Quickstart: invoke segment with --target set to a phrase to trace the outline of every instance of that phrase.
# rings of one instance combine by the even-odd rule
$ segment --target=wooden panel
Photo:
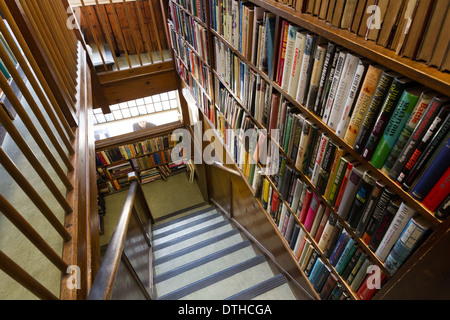
[[[127,80],[123,81],[111,82],[103,85],[104,92],[110,105],[132,100],[141,98],[174,90],[177,90],[176,71],[168,71],[156,75],[152,74]]]

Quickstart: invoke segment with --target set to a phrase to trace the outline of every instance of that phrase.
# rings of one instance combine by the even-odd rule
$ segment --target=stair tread
[[[158,294],[163,295],[171,292],[212,275],[225,269],[248,260],[251,257],[257,256],[248,240],[246,240],[236,245],[210,255],[165,273],[155,278],[155,282]]]
[[[225,300],[251,300],[263,295],[287,283],[286,278],[281,274],[279,274],[265,281],[263,281],[253,286],[230,297]],[[284,290],[280,292],[283,293],[283,298],[284,298],[290,295],[283,292],[287,289],[292,297],[294,296],[288,286],[283,288]]]
[[[158,297],[158,300],[176,300],[185,298],[194,294],[204,293],[202,289],[209,287],[235,275],[241,273],[254,267],[264,263],[266,261],[263,255],[259,255],[255,257],[233,266],[210,276],[193,283],[189,285],[162,296]],[[213,299],[207,296],[203,299]]]
[[[153,227],[153,231],[155,235],[163,232],[177,226],[185,223],[189,220],[194,220],[199,217],[203,215],[213,214],[213,213],[217,212],[217,209],[213,207],[209,206],[207,207],[190,213],[178,218],[170,220],[165,222],[163,221],[157,224]]]
[[[159,258],[154,261],[155,273],[157,275],[174,268],[200,258],[204,256],[223,249],[227,247],[243,241],[244,237],[240,234],[238,230],[234,229],[233,230],[226,232],[215,237],[210,238],[188,247]]]
[[[207,206],[208,208],[212,208],[212,206],[207,202],[204,202],[179,210],[155,219],[155,228],[159,228],[162,225],[167,224],[176,219],[180,219],[176,217],[181,217],[184,215],[192,213],[196,211],[204,210],[206,208],[202,208]]]
[[[200,230],[185,236],[161,244],[161,245],[153,247],[154,251],[155,260],[178,251],[199,243],[208,239],[232,230],[234,230],[233,226],[227,221],[223,221],[213,226],[209,226],[206,230]]]
[[[215,210],[215,213],[209,214],[205,214],[198,217],[198,219],[190,220],[185,223],[180,224],[168,229],[165,228],[162,232],[158,233],[154,233],[153,237],[153,241],[162,240],[167,237],[172,236],[178,233],[183,232],[188,232],[188,229],[193,228],[199,228],[203,224],[210,222],[211,220],[219,218],[224,219],[221,213],[217,213]]]

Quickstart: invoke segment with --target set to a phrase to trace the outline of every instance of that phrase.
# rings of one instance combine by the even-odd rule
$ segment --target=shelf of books
[[[210,23],[202,26],[209,32],[210,58],[202,57],[211,67],[212,82],[209,93],[213,110],[198,105],[218,134],[273,224],[285,241],[299,267],[321,299],[370,299],[378,292],[365,281],[369,279],[368,268],[374,266],[380,271],[383,286],[403,272],[402,268],[408,260],[416,259],[414,253],[443,223],[449,213],[450,99],[444,94],[450,92],[450,78],[444,66],[414,60],[429,50],[421,43],[426,41],[411,31],[405,39],[395,39],[395,46],[380,45],[380,41],[394,41],[396,31],[388,32],[394,18],[390,17],[376,33],[362,24],[369,18],[362,10],[376,1],[297,1],[311,6],[293,8],[285,3],[270,1],[206,0],[200,4],[210,10]],[[267,144],[271,154],[278,153],[280,161],[277,173],[264,176],[264,165],[258,162],[257,151]],[[420,16],[423,33],[431,33],[431,21]],[[430,16],[435,16],[443,1],[436,1],[435,6],[427,7]],[[403,4],[395,10],[405,12],[413,1],[398,1]],[[387,20],[386,8],[388,1],[377,1]],[[418,30],[417,21],[412,19],[411,29]],[[244,135],[250,129],[256,129],[251,136]],[[175,51],[182,50],[172,39]],[[409,55],[411,45],[415,48],[413,57]],[[437,49],[427,53],[431,60]],[[187,24],[185,32],[192,32]],[[416,11],[424,9],[421,3]]]
[[[142,185],[161,179],[167,180],[169,176],[176,174],[186,169],[186,164],[175,164],[172,160],[172,151],[176,144],[172,139],[171,133],[156,137],[118,146],[107,147],[96,151],[97,175],[97,183],[100,193],[104,195],[120,191],[129,188],[128,173],[132,172],[136,172]]]

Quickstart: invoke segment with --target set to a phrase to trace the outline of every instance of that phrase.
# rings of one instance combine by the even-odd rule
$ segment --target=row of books
[[[234,0],[212,0],[212,16],[211,27],[218,33],[226,39],[231,46],[242,54],[245,58],[271,77],[274,69],[273,66],[275,50],[277,46],[275,40],[275,31],[276,15],[250,3],[250,2]]]
[[[111,164],[115,162],[126,160],[136,157],[145,155],[150,153],[172,148],[176,145],[176,141],[173,141],[171,135],[166,135],[157,137],[134,143],[106,149],[105,150],[96,152],[96,158],[97,166],[106,166]]]
[[[203,63],[202,59],[198,55],[197,53],[185,44],[185,39],[177,34],[173,28],[169,22],[170,37],[172,45],[172,48],[176,51],[178,58],[184,65],[192,76],[199,82],[209,96],[211,91],[211,86],[210,82],[211,80],[209,67]]]
[[[192,15],[198,18],[205,23],[206,19],[206,9],[205,5],[204,0],[172,0],[170,1],[178,5],[184,9]]]
[[[190,92],[196,103],[201,109],[208,110],[211,104],[210,101],[210,96],[202,86],[198,82],[188,70],[185,65],[183,61],[177,57],[175,57],[175,64],[177,72],[180,77],[183,81],[188,87]]]
[[[397,1],[379,0],[301,0],[294,1],[286,0],[277,0],[293,7],[298,11],[316,16],[336,27],[348,30],[362,37],[366,40],[373,41],[382,46],[393,50],[399,55],[412,59],[423,61],[444,71],[450,71],[450,57],[447,53],[449,49],[449,36],[447,31],[450,26],[450,9],[448,0],[423,1],[417,0],[401,0]]]
[[[181,35],[186,41],[188,43],[195,49],[197,53],[204,61],[208,61],[208,43],[207,32],[206,28],[201,25],[187,13],[182,10],[171,1],[169,1],[170,15],[170,20],[173,22],[173,26],[177,33]]]
[[[104,195],[110,193],[119,191],[125,189],[129,187],[130,183],[128,180],[128,177],[121,177],[123,178],[112,179],[114,180],[101,181],[97,181],[97,185],[99,192],[99,193]]]
[[[163,150],[144,157],[140,157],[131,159],[131,162],[133,165],[137,170],[137,171],[141,171],[149,169],[159,165],[166,164],[172,161],[171,158],[172,151],[170,150]]]

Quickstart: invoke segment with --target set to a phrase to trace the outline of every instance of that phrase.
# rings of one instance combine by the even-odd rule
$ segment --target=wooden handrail
[[[154,221],[146,202],[140,185],[136,176],[130,172],[129,179],[131,182],[128,193],[117,224],[110,241],[96,277],[93,283],[92,288],[88,296],[88,300],[110,300],[112,296],[115,282],[122,259],[129,261],[124,252],[125,244],[130,223],[132,217],[137,218],[140,229],[151,250],[151,242],[145,228],[143,228],[141,219],[136,214],[135,204],[140,203],[139,207],[145,211],[151,223]],[[130,262],[124,264],[130,270],[146,298],[151,300],[151,296],[147,291],[143,282],[139,277]],[[148,288],[151,293],[152,289],[152,279],[150,279]],[[153,268],[150,264],[148,268]]]

